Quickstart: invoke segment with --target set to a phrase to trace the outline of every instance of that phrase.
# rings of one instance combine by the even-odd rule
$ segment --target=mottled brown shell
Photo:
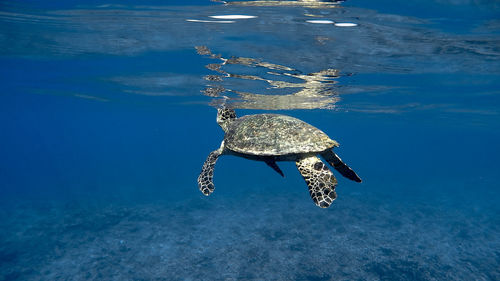
[[[338,143],[328,137],[325,133],[313,126],[298,119],[289,116],[274,114],[260,114],[256,115],[249,115],[238,118],[229,124],[225,137],[225,147],[235,152],[260,156],[275,156],[293,154],[313,153],[320,152],[338,145]]]

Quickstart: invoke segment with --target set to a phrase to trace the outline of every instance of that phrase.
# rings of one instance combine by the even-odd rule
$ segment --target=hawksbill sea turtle
[[[305,122],[293,117],[277,114],[264,114],[248,115],[237,118],[234,110],[224,107],[218,108],[217,122],[226,133],[219,149],[211,152],[204,163],[198,179],[198,186],[202,193],[208,197],[214,190],[213,177],[215,164],[220,155],[233,155],[253,160],[263,161],[283,177],[284,175],[276,161],[294,161],[298,169],[308,186],[310,195],[316,205],[322,208],[328,208],[337,197],[335,189],[338,182],[331,171],[318,156],[322,157],[342,175],[347,178],[356,182],[361,182],[360,177],[335,154],[332,149],[339,146],[337,142],[329,138],[324,132]]]

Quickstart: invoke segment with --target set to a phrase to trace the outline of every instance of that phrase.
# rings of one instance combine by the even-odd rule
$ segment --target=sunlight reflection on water
[[[321,108],[351,110],[374,113],[391,113],[428,111],[482,113],[498,116],[498,109],[488,104],[464,103],[453,98],[437,102],[427,99],[435,92],[443,92],[443,84],[431,86],[408,84],[394,85],[373,80],[359,79],[365,75],[376,74],[390,81],[407,74],[430,76],[457,73],[466,77],[472,75],[494,75],[500,71],[497,65],[500,52],[497,39],[492,35],[491,21],[478,22],[475,32],[467,35],[448,33],[436,29],[430,20],[398,15],[383,14],[370,10],[341,6],[339,2],[295,1],[268,1],[232,2],[200,8],[185,6],[176,7],[108,5],[75,9],[20,11],[11,8],[0,12],[0,46],[5,56],[35,57],[82,58],[99,55],[108,55],[130,57],[153,52],[166,53],[181,49],[190,51],[195,46],[206,46],[224,55],[227,61],[215,63],[219,68],[211,70],[219,73],[203,77],[208,84],[190,74],[161,71],[154,73],[117,73],[99,79],[115,83],[126,93],[148,96],[195,96],[204,83],[208,87],[203,93],[208,96],[225,95],[240,108],[266,109]],[[486,77],[482,79],[474,79],[479,86],[465,94],[471,97],[479,92],[485,95],[491,94],[486,86],[492,83],[492,78]],[[312,74],[335,68],[337,77],[330,81],[318,81]],[[94,93],[80,92],[75,95],[72,91],[71,95],[106,100],[116,99]],[[240,63],[231,64],[231,56],[259,61],[261,65]],[[275,71],[270,64],[263,65],[265,61],[294,69]],[[450,93],[460,87],[460,80],[455,80],[456,85],[446,84]],[[190,81],[186,86],[178,87],[177,81]],[[197,102],[207,103],[206,97],[199,95]],[[334,9],[317,9],[318,5],[325,5]],[[37,89],[38,92],[56,92],[51,89]],[[372,97],[390,95],[390,100]],[[195,70],[204,64],[189,65]]]

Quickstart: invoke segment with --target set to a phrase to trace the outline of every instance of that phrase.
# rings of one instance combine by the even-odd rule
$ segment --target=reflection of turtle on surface
[[[316,205],[323,208],[328,208],[336,197],[335,189],[337,182],[333,174],[317,155],[321,155],[326,161],[345,177],[357,182],[362,182],[357,174],[349,167],[333,152],[332,148],[338,146],[337,142],[331,139],[322,131],[298,119],[284,115],[272,114],[265,114],[249,115],[237,118],[234,110],[225,108],[218,109],[217,122],[225,132],[225,136],[220,148],[210,153],[202,168],[201,172],[198,178],[198,185],[203,194],[209,196],[214,190],[213,177],[214,167],[218,157],[224,154],[240,156],[249,159],[263,161],[283,177],[283,173],[275,161],[295,161],[298,169],[308,185],[310,194]]]

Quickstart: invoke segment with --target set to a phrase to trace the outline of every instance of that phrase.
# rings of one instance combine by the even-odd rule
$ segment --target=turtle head
[[[222,108],[218,108],[217,118],[217,122],[226,133],[228,126],[232,121],[236,119],[236,115],[235,110],[224,107],[220,107]]]

